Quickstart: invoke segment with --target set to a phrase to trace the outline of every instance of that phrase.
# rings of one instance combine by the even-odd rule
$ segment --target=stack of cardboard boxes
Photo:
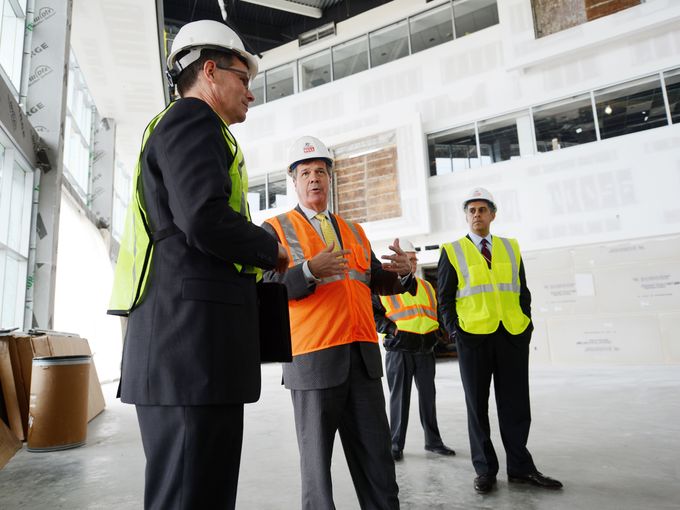
[[[32,365],[33,357],[80,355],[92,355],[87,340],[76,335],[43,331],[33,331],[26,333],[14,331],[0,334],[0,470],[21,447],[21,442],[27,439]],[[102,412],[105,406],[105,402],[94,363],[91,364],[88,388],[88,422]]]

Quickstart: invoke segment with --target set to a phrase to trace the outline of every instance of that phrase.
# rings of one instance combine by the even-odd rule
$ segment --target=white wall
[[[493,232],[518,238],[523,249],[536,315],[533,361],[564,363],[680,362],[680,336],[672,326],[680,317],[680,207],[676,204],[680,183],[680,125],[664,127],[549,153],[523,156],[519,159],[457,173],[430,178],[427,163],[426,134],[515,111],[680,66],[680,1],[656,0],[535,41],[529,0],[499,0],[500,24],[397,61],[254,108],[245,124],[234,127],[252,176],[285,168],[287,146],[300,135],[316,135],[332,146],[386,131],[397,133],[402,218],[365,224],[377,254],[396,236],[407,236],[418,246],[442,244],[468,232],[460,208],[461,197],[473,186],[488,186],[500,204]],[[338,25],[338,36],[327,44],[334,44],[424,9],[424,2],[397,2],[385,6]],[[264,56],[261,67],[267,69],[313,52],[309,48],[300,53],[293,43]],[[421,252],[421,262],[436,265],[438,249]],[[254,219],[260,221],[278,211],[264,211]]]
[[[64,192],[61,203],[55,296],[54,327],[57,331],[75,333],[88,339],[99,377],[101,382],[119,379],[122,348],[121,322],[119,318],[106,315],[113,278],[113,270],[108,254],[108,249],[99,231]]]

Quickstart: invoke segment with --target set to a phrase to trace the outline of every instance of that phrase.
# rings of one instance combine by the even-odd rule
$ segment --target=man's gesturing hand
[[[393,244],[388,247],[395,253],[391,255],[384,255],[380,258],[391,261],[383,264],[383,268],[388,271],[396,273],[401,277],[405,276],[411,273],[411,264],[407,255],[400,247],[398,238],[396,238],[393,243]]]
[[[350,250],[340,250],[334,252],[335,242],[330,242],[332,243],[308,261],[308,267],[315,278],[320,279],[341,274],[348,270],[349,267],[347,258],[344,258],[350,253]]]

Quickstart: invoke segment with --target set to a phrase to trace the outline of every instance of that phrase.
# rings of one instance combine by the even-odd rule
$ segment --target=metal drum
[[[88,393],[89,375],[91,356],[87,355],[39,357],[33,359],[31,381],[27,443],[28,451],[37,452],[60,450],[78,447],[85,444],[87,431]]]

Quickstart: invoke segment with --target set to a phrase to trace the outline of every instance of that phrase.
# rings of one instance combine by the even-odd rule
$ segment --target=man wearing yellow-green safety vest
[[[180,97],[152,120],[145,131],[134,179],[133,194],[116,269],[110,313],[129,317],[123,353],[120,393],[122,402],[135,404],[146,461],[144,508],[154,509],[234,508],[241,454],[244,403],[257,401],[261,392],[256,282],[263,269],[285,271],[289,262],[286,250],[261,228],[251,223],[246,201],[248,181],[242,152],[228,126],[244,121],[253,96],[248,87],[257,70],[257,62],[234,31],[220,22],[204,20],[184,25],[175,38],[166,64]]]
[[[396,462],[402,459],[408,423],[412,383],[415,378],[418,395],[420,420],[425,436],[425,450],[442,455],[455,455],[455,451],[444,445],[438,428],[436,411],[435,369],[436,365],[433,349],[437,342],[436,332],[439,327],[437,316],[437,304],[434,287],[427,281],[417,277],[417,291],[415,297],[409,293],[387,296],[372,295],[373,310],[377,331],[385,334],[383,342],[386,352],[385,359],[386,375],[390,392],[390,422],[392,445],[392,456]],[[409,240],[401,240],[401,247],[408,257],[411,264],[411,270],[414,275],[417,268],[417,257],[415,249]]]
[[[490,435],[488,404],[491,381],[493,377],[500,432],[506,454],[506,468],[509,482],[528,484],[549,489],[560,489],[562,484],[538,471],[526,446],[531,422],[528,376],[529,344],[533,327],[531,320],[531,296],[526,283],[525,272],[517,240],[490,235],[490,225],[496,215],[496,202],[488,190],[477,187],[464,198],[463,208],[470,231],[468,235],[452,243],[445,243],[442,247],[438,268],[438,292],[441,316],[446,330],[457,345],[460,372],[466,399],[471,456],[476,475],[473,486],[478,493],[485,494],[494,488],[499,465]]]

